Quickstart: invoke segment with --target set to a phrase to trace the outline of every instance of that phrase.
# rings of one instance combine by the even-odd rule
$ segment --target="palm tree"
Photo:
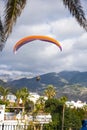
[[[56,94],[56,91],[53,85],[48,85],[46,90],[44,92],[45,96],[49,97],[47,98],[49,99],[53,98]]]
[[[64,129],[64,120],[65,108],[65,102],[67,101],[67,97],[65,96],[64,96],[60,98],[60,102],[63,106],[63,109],[62,114],[63,112],[62,117],[62,130]]]
[[[20,90],[17,90],[15,94],[15,95],[17,99],[17,106],[20,106],[20,101],[21,97]]]
[[[36,111],[40,112],[44,112],[45,102],[45,100],[43,96],[40,96],[40,97],[37,101],[35,105],[36,109]]]
[[[7,0],[3,3],[5,3],[5,11],[4,24],[3,26],[2,22],[0,18],[0,38],[1,36],[0,45],[0,49],[2,50],[5,43],[5,42],[11,33],[14,25],[16,22],[18,17],[21,15],[22,11],[24,8],[26,4],[27,0]],[[84,12],[81,5],[80,0],[62,0],[64,5],[66,6],[64,7],[68,7],[69,10],[72,15],[73,16],[74,16],[80,25],[87,31],[87,20],[86,20]],[[3,37],[4,35],[4,39],[3,41]],[[4,32],[3,30],[4,28]]]
[[[5,12],[4,10],[5,13],[4,18],[4,22],[3,22],[2,21],[0,17],[0,50],[2,50],[4,46],[6,41],[10,34],[11,34],[12,30],[13,27],[16,22],[17,18],[21,15],[21,13],[24,8],[26,4],[26,1],[28,0],[6,0],[5,2],[4,0],[5,8]],[[4,23],[5,24],[3,24],[1,23]]]
[[[20,106],[20,99],[22,100],[22,104],[21,102],[23,109],[23,111],[24,113],[25,103],[30,100],[28,99],[29,97],[29,92],[27,88],[25,87],[24,87],[19,90],[17,90],[15,94],[17,98],[17,105]]]
[[[87,21],[85,17],[85,14],[83,10],[81,5],[80,0],[63,0],[64,5],[67,7],[68,7],[69,10],[72,15],[73,16],[74,16],[80,25],[87,31]]]
[[[5,102],[8,94],[9,94],[10,90],[9,88],[5,88],[1,86],[0,87],[0,93],[3,97],[3,101]]]
[[[0,48],[1,52],[4,46],[5,40],[5,38],[4,29],[2,24],[1,17],[0,20]]]
[[[25,87],[23,87],[20,91],[20,96],[22,100],[22,102],[23,108],[25,104],[28,99],[29,95],[29,92],[27,88]]]
[[[24,8],[26,4],[26,1],[28,0],[7,0],[5,12],[5,26],[4,24],[5,28],[5,34],[7,39],[9,35],[12,31],[13,25],[15,24],[18,17],[19,15],[20,17],[21,13]]]

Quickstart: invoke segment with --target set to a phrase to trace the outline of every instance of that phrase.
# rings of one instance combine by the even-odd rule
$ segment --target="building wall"
[[[0,105],[0,121],[4,121],[4,115],[5,109],[5,105]]]

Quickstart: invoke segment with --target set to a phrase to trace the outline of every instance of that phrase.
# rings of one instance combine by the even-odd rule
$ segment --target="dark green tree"
[[[20,100],[21,98],[22,102],[21,104],[23,108],[25,108],[26,101],[27,103],[29,100],[29,92],[27,88],[25,87],[22,88],[16,91],[15,96],[16,94],[17,100],[17,106],[20,106]],[[24,113],[24,109],[23,110]]]
[[[62,115],[62,108],[63,108],[62,104],[60,104],[59,100],[55,98],[51,98],[53,99],[48,99],[45,103],[45,111],[51,113],[52,117],[52,123],[55,125],[60,126],[61,121],[62,117],[61,119]]]
[[[0,93],[3,97],[3,101],[5,102],[7,100],[7,96],[10,92],[10,88],[6,88],[2,86],[0,86]]]
[[[64,128],[70,129],[68,128],[73,129],[71,128],[76,129],[74,128],[80,129],[81,127],[81,122],[83,118],[84,120],[84,114],[85,116],[86,112],[83,108],[75,108],[67,107],[65,103],[67,100],[67,98],[66,97],[62,97],[58,99],[55,98],[49,99],[45,102],[45,111],[49,112],[50,114],[51,112],[52,117],[52,121],[51,125],[58,128],[59,129],[66,129]],[[64,118],[63,117],[63,111],[64,113]],[[64,120],[64,121],[63,123],[63,118]],[[64,108],[64,111],[63,110]]]

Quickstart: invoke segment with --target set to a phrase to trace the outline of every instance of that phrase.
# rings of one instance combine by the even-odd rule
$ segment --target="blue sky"
[[[51,72],[59,72],[65,70],[66,70],[87,71],[87,32],[81,27],[79,25],[75,19],[75,18],[71,16],[67,8],[63,5],[62,0],[32,0],[28,0],[25,8],[23,11],[22,15],[18,19],[13,29],[13,31],[6,43],[5,47],[1,53],[0,51],[0,73],[10,74],[14,73],[21,74],[41,74]],[[45,35],[50,36],[54,38],[59,41],[63,49],[62,53],[55,45],[40,41],[35,41],[20,48],[17,53],[16,56],[13,52],[13,48],[16,42],[22,38],[30,35]],[[87,2],[84,0],[83,3],[82,2],[85,12],[86,14],[87,12],[85,6]]]

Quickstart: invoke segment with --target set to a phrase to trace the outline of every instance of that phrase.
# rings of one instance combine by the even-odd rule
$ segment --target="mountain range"
[[[38,77],[28,78],[26,77],[15,80],[10,80],[12,81],[8,80],[9,81],[5,82],[2,80],[0,80],[0,85],[7,86],[5,87],[10,86],[12,90],[14,90],[19,89],[23,87],[27,87],[31,92],[36,92],[42,95],[43,94],[45,89],[46,89],[48,85],[53,85],[55,88],[57,93],[56,96],[59,97],[63,96],[67,96],[69,100],[79,100],[86,101],[87,99],[87,72],[71,71],[62,71],[58,73],[52,72],[53,73],[48,73],[41,75],[40,76],[40,80],[35,79]]]

